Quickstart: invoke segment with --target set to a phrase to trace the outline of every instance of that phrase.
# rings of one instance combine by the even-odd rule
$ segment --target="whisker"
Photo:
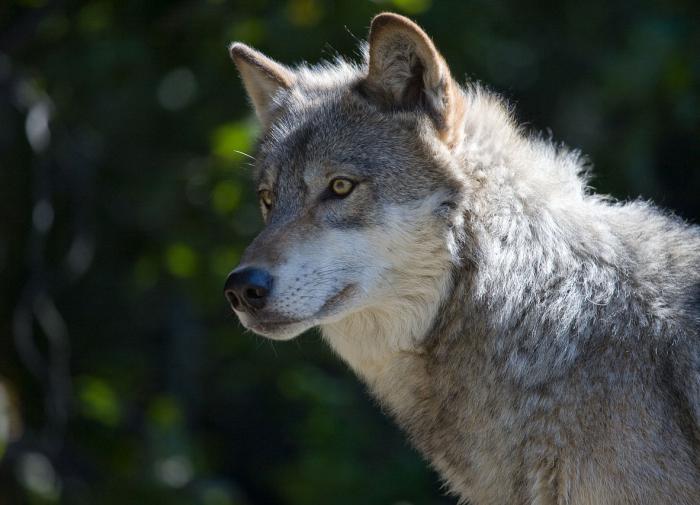
[[[239,150],[235,150],[235,149],[232,151],[247,157],[255,161],[256,161],[256,158],[246,153]]]

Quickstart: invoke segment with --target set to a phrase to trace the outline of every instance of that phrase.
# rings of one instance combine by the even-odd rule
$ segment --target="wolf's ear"
[[[291,87],[295,79],[293,71],[243,43],[235,42],[229,48],[230,56],[236,65],[243,81],[244,86],[258,116],[263,125],[269,124],[270,116],[270,108],[272,99],[279,90]]]
[[[458,115],[461,116],[462,104],[458,86],[452,78],[446,63],[427,34],[417,24],[402,16],[391,13],[381,13],[372,20],[369,37],[369,69],[364,89],[388,107],[408,110],[422,108],[431,115],[439,131],[446,136],[451,136],[449,131]]]

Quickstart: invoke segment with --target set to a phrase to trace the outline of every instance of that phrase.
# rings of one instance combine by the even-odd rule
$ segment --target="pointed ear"
[[[257,115],[263,125],[268,125],[270,118],[270,112],[272,99],[279,90],[291,87],[295,79],[293,71],[256,50],[240,42],[235,42],[229,48],[230,56],[236,65],[241,76],[245,88]]]
[[[429,37],[419,26],[405,17],[391,13],[381,13],[372,20],[369,37],[369,69],[366,81],[366,90],[388,107],[408,110],[423,109],[432,117],[437,128],[443,136],[448,137],[456,119],[462,115],[463,103],[458,86],[451,77],[449,68]]]

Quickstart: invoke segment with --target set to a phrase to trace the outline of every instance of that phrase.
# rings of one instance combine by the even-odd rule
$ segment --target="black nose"
[[[224,289],[224,293],[233,308],[240,311],[247,312],[251,310],[260,309],[264,307],[272,286],[272,278],[270,274],[259,268],[248,267],[240,270],[233,271],[227,278]]]

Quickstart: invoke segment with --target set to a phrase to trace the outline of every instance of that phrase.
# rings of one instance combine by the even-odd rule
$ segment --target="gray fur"
[[[449,113],[417,104],[393,107],[377,87],[386,81],[399,88],[408,71],[370,82],[367,62],[357,65],[343,61],[293,69],[293,83],[274,92],[260,114],[264,124],[255,174],[258,185],[273,190],[276,202],[266,216],[266,228],[247,250],[241,265],[267,268],[276,277],[275,292],[264,312],[239,315],[243,324],[271,338],[288,339],[310,327],[319,325],[326,340],[366,383],[462,502],[476,504],[700,504],[700,230],[644,202],[619,203],[589,191],[585,165],[576,153],[523,134],[500,99],[478,87],[458,88],[439,59],[434,66],[442,95],[431,101],[449,107]],[[418,58],[440,58],[423,32],[402,17],[382,14],[373,24],[372,44],[399,39],[402,52],[415,46]],[[343,173],[363,182],[344,200],[324,200],[330,173]],[[256,85],[247,66],[247,90]]]

